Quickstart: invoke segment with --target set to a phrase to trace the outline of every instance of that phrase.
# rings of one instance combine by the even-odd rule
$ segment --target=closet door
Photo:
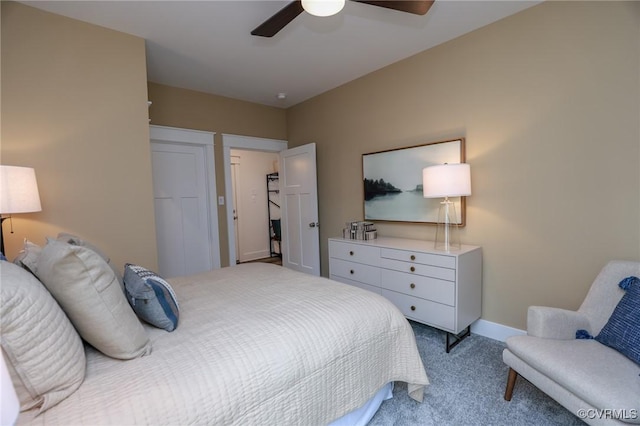
[[[220,266],[217,235],[213,238],[213,229],[217,229],[217,221],[212,223],[212,203],[210,174],[208,165],[209,155],[206,145],[184,143],[153,139],[152,133],[151,148],[157,243],[159,273],[166,277],[184,276],[204,272]]]

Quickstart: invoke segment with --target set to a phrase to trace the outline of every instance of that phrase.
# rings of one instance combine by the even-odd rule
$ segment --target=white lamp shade
[[[330,16],[336,14],[342,10],[345,4],[345,0],[302,0],[302,6],[305,11],[315,16],[323,17]]]
[[[470,168],[469,164],[463,163],[458,164],[447,164],[431,166],[423,169],[423,194],[425,198],[439,198],[448,197],[467,196],[471,195],[471,189]]]
[[[0,214],[6,214],[36,212],[42,211],[34,168],[0,165]]]

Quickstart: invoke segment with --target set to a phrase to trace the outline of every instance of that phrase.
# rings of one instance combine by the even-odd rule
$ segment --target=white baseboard
[[[492,339],[504,342],[508,337],[518,335],[525,335],[526,331],[481,319],[480,319],[471,324],[471,332],[482,336],[492,338]]]

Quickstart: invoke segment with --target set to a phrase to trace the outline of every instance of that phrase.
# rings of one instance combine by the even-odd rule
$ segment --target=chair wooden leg
[[[508,378],[504,398],[507,401],[511,401],[512,397],[513,391],[518,374],[514,369],[510,368],[509,369]]]

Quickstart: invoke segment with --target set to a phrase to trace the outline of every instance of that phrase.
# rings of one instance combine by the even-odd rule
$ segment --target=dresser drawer
[[[330,275],[330,279],[337,281],[341,283],[350,285],[366,290],[370,291],[377,294],[380,294],[380,288],[373,286],[360,282],[352,280],[339,276]]]
[[[332,258],[330,261],[330,272],[331,276],[336,276],[364,283],[369,285],[378,286],[380,285],[380,269],[376,267],[368,265],[346,261],[340,259]]]
[[[378,265],[380,257],[380,249],[379,247],[356,244],[346,242],[330,241],[329,242],[329,257],[332,258],[341,259],[371,265]]]
[[[387,290],[381,288],[381,294],[399,308],[402,313],[407,317],[413,320],[447,330],[452,332],[455,328],[455,310],[453,307],[430,301]]]
[[[415,263],[452,269],[456,269],[456,261],[455,257],[451,256],[433,254],[413,251],[383,248],[382,247],[380,257],[385,258]]]
[[[386,237],[381,237],[372,241],[364,241],[335,238],[329,239],[329,255],[330,277],[337,281],[372,291],[388,299],[409,319],[453,333],[459,333],[481,316],[482,284],[482,251],[480,247],[472,246],[463,246],[458,250],[447,252],[435,250],[432,242],[420,240]]]
[[[381,276],[380,287],[386,289],[448,305],[455,306],[455,282],[408,273],[382,269]]]
[[[380,265],[382,268],[389,269],[396,271],[409,273],[415,275],[419,275],[431,277],[444,280],[455,281],[455,270],[442,267],[420,264],[412,262],[394,260],[387,258],[380,258]]]

